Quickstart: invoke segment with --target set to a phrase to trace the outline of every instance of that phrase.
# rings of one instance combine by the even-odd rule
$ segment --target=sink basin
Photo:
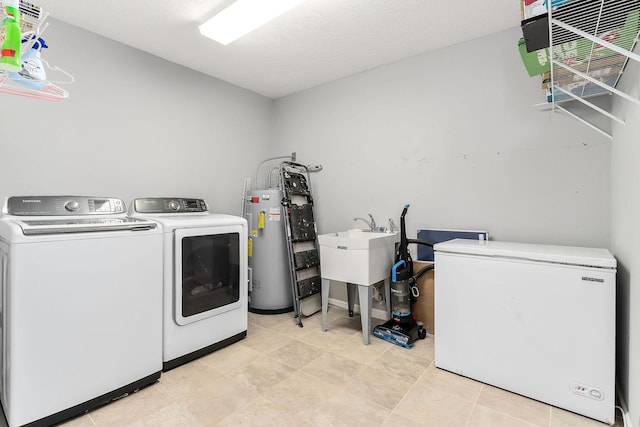
[[[353,229],[341,232],[318,235],[318,240],[320,248],[321,270],[321,278],[364,285],[371,285],[389,277],[395,254],[395,246],[400,240],[399,232],[392,233],[365,231],[357,229]]]

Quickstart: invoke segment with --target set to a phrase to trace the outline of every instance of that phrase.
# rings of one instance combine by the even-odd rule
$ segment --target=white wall
[[[640,257],[640,175],[639,171],[640,153],[640,146],[638,138],[640,134],[640,107],[621,100],[614,101],[615,113],[626,120],[625,126],[615,124],[613,129],[614,140],[612,148],[612,250],[618,261],[617,314],[618,321],[617,328],[618,379],[622,390],[622,396],[628,407],[633,427],[640,427]],[[640,99],[640,64],[630,61],[619,87]]]
[[[10,195],[81,194],[121,197],[128,203],[133,197],[158,196],[181,196],[202,197],[208,200],[212,210],[223,213],[240,214],[243,177],[251,175],[257,163],[271,152],[272,101],[267,98],[52,19],[45,38],[50,47],[43,52],[43,57],[75,75],[75,83],[63,86],[71,95],[61,103],[52,103],[4,94],[0,95],[0,199]],[[50,71],[49,78],[62,77]]]
[[[300,163],[321,163],[325,169],[312,177],[319,233],[324,233],[353,228],[353,217],[371,213],[382,226],[390,217],[398,224],[403,204],[412,204],[406,219],[408,238],[416,237],[416,231],[421,228],[474,229],[488,230],[491,239],[580,246],[610,247],[610,140],[567,116],[537,109],[532,106],[545,100],[538,79],[528,77],[516,47],[522,30],[513,29],[388,65],[277,100],[275,104],[275,143],[280,152],[297,151]],[[345,287],[333,286],[330,298],[346,300]]]
[[[571,245],[608,247],[610,235],[610,141],[569,117],[551,112],[540,112],[532,105],[545,100],[538,80],[527,76],[516,48],[521,29],[515,28],[470,42],[411,58],[280,99],[275,102],[275,140],[280,152],[297,151],[300,163],[322,163],[325,170],[312,176],[320,232],[331,232],[354,227],[353,217],[372,213],[378,222],[384,224],[390,216],[398,223],[403,204],[412,203],[407,218],[408,237],[415,237],[417,228],[486,229],[493,239]]]

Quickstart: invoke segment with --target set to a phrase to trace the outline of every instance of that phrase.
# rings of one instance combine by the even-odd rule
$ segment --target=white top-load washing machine
[[[163,370],[168,370],[242,339],[246,336],[248,320],[248,226],[244,218],[229,215],[209,213],[205,200],[185,198],[137,198],[130,205],[130,216],[151,219],[160,223],[164,231]]]
[[[9,426],[36,425],[52,425],[154,382],[159,378],[162,366],[162,231],[156,222],[126,217],[126,206],[121,199],[70,196],[43,196],[39,197],[12,197],[7,200],[0,223],[0,278],[2,315],[0,334],[0,398]]]

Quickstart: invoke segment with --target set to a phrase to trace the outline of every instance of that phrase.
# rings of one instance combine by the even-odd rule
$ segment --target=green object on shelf
[[[529,76],[536,76],[550,71],[550,62],[548,56],[548,48],[531,52],[527,52],[526,43],[523,37],[518,40],[518,47],[521,57]]]
[[[2,22],[0,39],[2,43],[0,47],[0,69],[15,72],[22,70],[21,57],[21,34],[20,23],[19,0],[5,0],[5,17]]]

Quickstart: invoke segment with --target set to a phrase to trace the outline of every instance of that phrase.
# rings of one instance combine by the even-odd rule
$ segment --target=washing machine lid
[[[59,219],[35,220],[12,220],[21,228],[24,235],[60,234],[69,233],[103,232],[108,231],[135,231],[150,230],[157,227],[156,223],[142,219],[126,217],[122,218],[97,218],[83,219],[79,218]]]
[[[157,224],[147,219],[133,218],[126,216],[126,206],[121,199],[106,197],[80,196],[66,196],[14,196],[7,199],[4,210],[5,218],[19,226],[24,235],[33,235],[117,231],[131,230],[132,231],[156,229]]]

